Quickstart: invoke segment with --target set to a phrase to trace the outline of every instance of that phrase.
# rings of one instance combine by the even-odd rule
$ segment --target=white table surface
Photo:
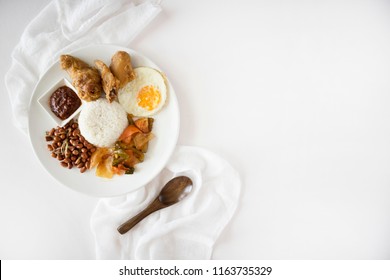
[[[162,13],[141,33],[129,47],[142,52],[162,67],[174,85],[179,101],[182,116],[179,144],[203,146],[227,159],[241,173],[243,185],[237,212],[215,245],[212,259],[390,259],[390,3],[386,1],[193,1],[164,0]],[[2,125],[0,166],[2,181],[0,187],[0,259],[91,259],[95,258],[93,238],[88,224],[97,199],[80,194],[63,187],[48,175],[35,158],[28,139],[12,125],[8,94],[1,82],[0,118]],[[4,77],[11,64],[11,53],[26,25],[49,1],[0,0],[0,55],[0,76]]]

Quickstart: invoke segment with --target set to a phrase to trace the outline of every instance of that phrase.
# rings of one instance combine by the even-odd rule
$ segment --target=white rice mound
[[[96,146],[101,147],[112,147],[128,124],[127,113],[117,101],[110,103],[105,99],[101,98],[95,101],[87,102],[84,104],[78,119],[81,134],[87,141]]]

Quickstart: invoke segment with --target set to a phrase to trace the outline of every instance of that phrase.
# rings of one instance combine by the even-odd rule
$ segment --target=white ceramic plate
[[[51,119],[38,102],[38,98],[49,89],[61,78],[67,78],[71,80],[67,72],[61,69],[58,60],[45,73],[38,82],[30,101],[29,112],[29,136],[34,152],[45,169],[58,181],[64,185],[76,191],[95,196],[114,196],[124,194],[135,190],[143,186],[153,179],[163,169],[173,152],[178,139],[180,118],[178,105],[175,93],[171,85],[168,80],[168,97],[165,105],[160,112],[153,116],[155,120],[153,127],[153,133],[155,137],[150,143],[148,151],[145,155],[145,160],[136,166],[135,174],[129,175],[115,176],[111,179],[104,179],[95,176],[95,170],[90,170],[84,173],[80,173],[78,168],[74,168],[70,170],[62,167],[57,159],[52,158],[50,153],[47,148],[47,143],[45,140],[45,132],[56,126],[56,123]],[[94,45],[69,53],[92,65],[95,59],[99,59],[109,65],[112,56],[116,51],[121,50],[128,52],[132,58],[132,63],[133,67],[142,66],[147,66],[152,67],[161,71],[161,69],[150,60],[133,50],[118,46],[106,45]]]

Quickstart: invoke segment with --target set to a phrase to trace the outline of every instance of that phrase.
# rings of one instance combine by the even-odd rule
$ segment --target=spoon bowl
[[[155,200],[153,200],[151,204],[141,212],[121,225],[117,229],[120,234],[123,234],[127,232],[142,220],[149,215],[154,212],[159,210],[170,206],[180,201],[184,198],[191,192],[193,183],[192,183],[191,179],[185,176],[179,176],[172,179],[164,186]]]
[[[185,176],[180,176],[174,178],[167,183],[161,191],[158,197],[159,201],[163,204],[169,206],[178,202],[188,195],[192,188],[192,183],[191,179]]]

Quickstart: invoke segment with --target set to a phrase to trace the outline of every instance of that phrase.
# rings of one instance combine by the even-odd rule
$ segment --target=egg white
[[[166,101],[167,97],[167,87],[163,75],[158,71],[152,68],[148,67],[139,67],[134,69],[135,75],[135,79],[125,85],[118,93],[118,102],[122,105],[126,112],[135,116],[142,117],[150,116],[154,115],[159,111],[160,111]],[[152,86],[160,92],[160,100],[156,107],[150,110],[149,110],[138,105],[138,100],[137,100],[139,91],[146,86]]]

